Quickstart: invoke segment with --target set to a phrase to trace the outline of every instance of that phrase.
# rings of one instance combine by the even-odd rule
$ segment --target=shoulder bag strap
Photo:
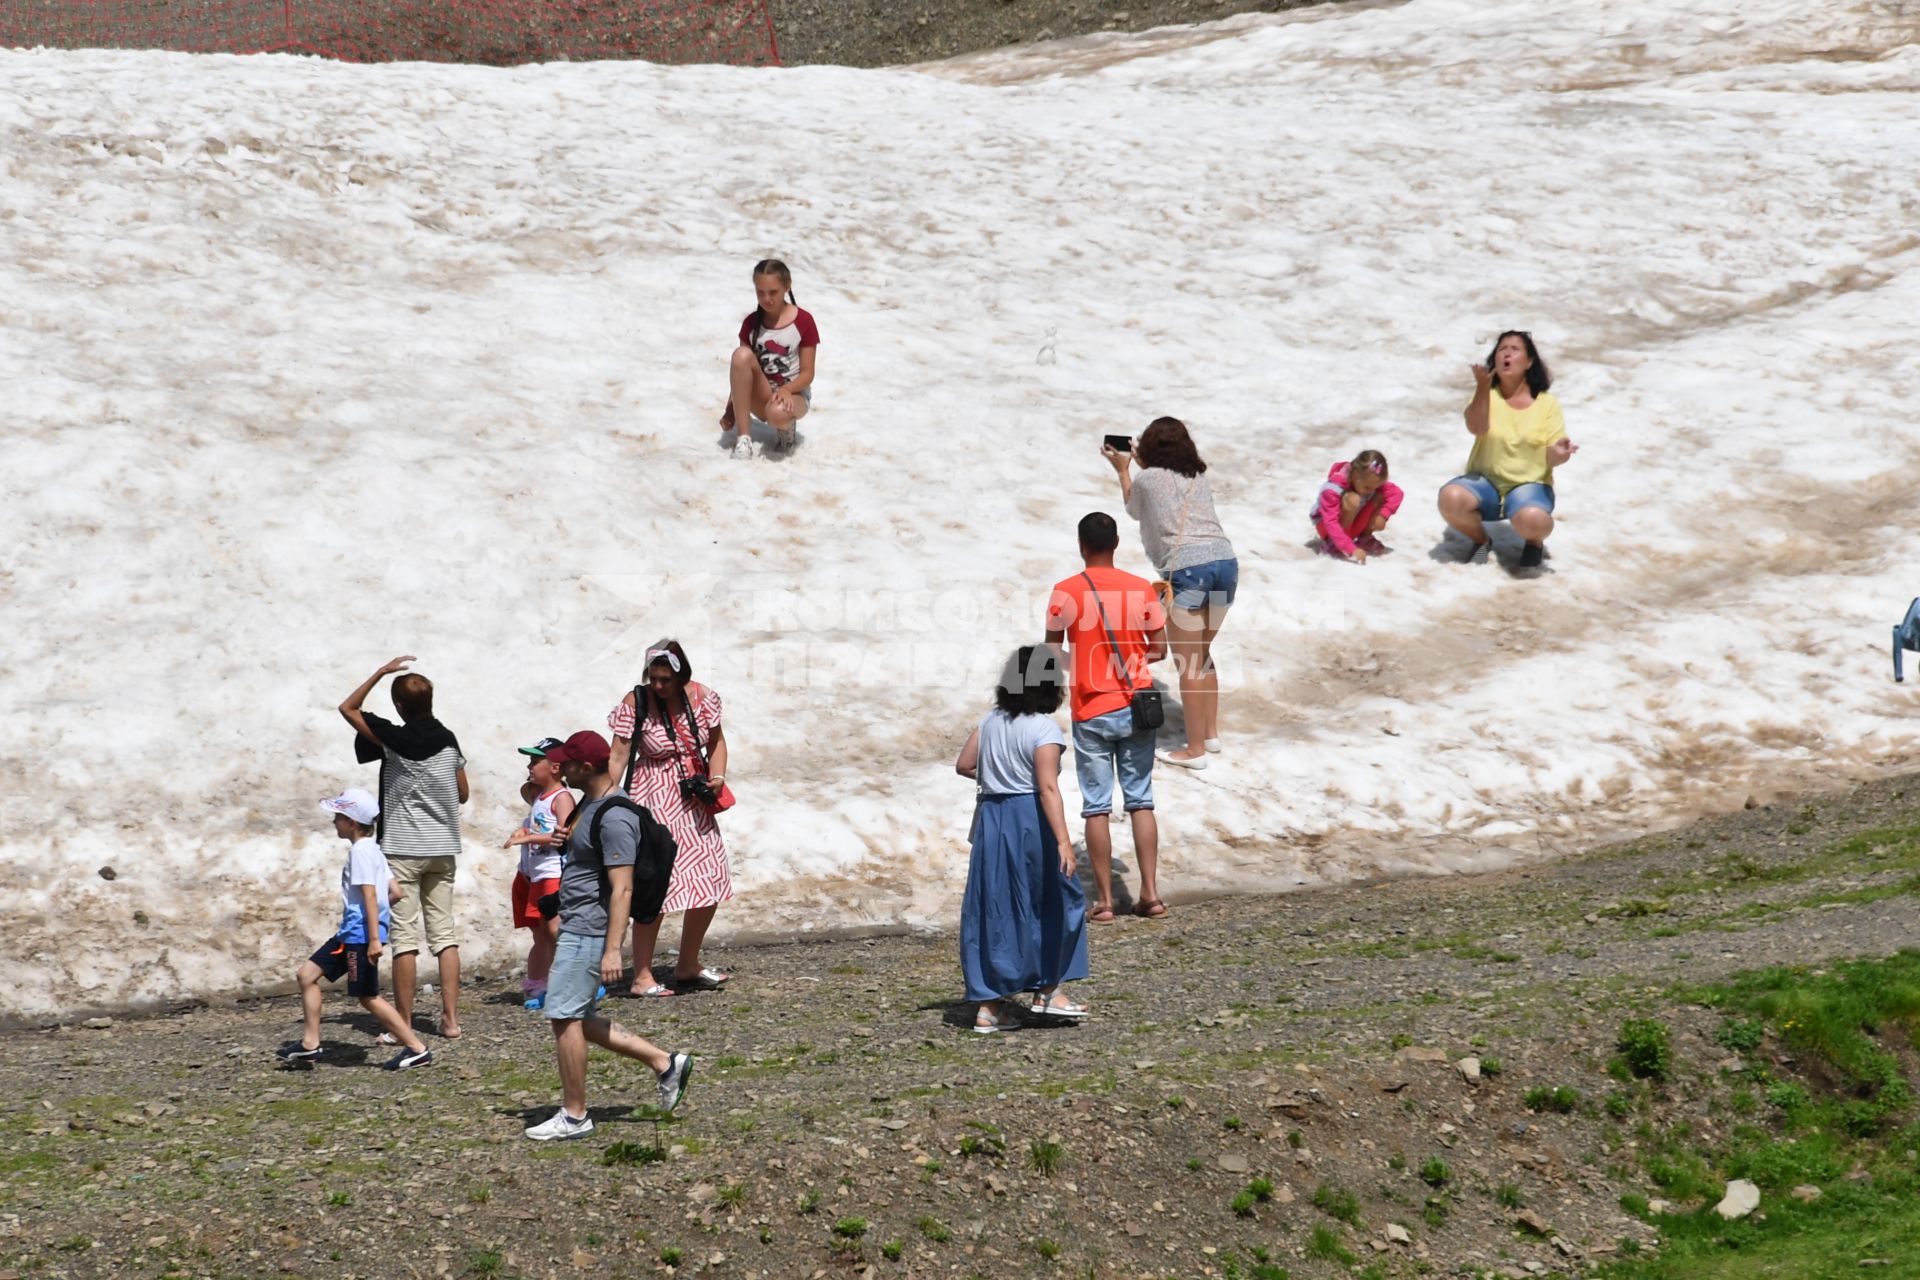
[[[1127,670],[1115,636],[1109,624],[1099,592],[1089,573],[1083,572],[1083,577],[1087,582],[1101,620],[1103,629],[1110,643],[1112,660],[1117,676],[1126,691],[1134,692],[1131,675]]]

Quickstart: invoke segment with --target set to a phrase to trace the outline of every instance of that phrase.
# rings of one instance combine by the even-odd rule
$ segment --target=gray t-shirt
[[[604,939],[608,931],[608,904],[601,876],[602,866],[634,866],[640,831],[636,816],[630,810],[615,810],[602,819],[600,836],[601,856],[597,859],[588,844],[595,812],[618,793],[617,787],[608,794],[579,806],[573,813],[571,833],[565,846],[559,892],[559,932]]]
[[[1150,561],[1163,576],[1179,569],[1234,557],[1234,551],[1218,520],[1208,479],[1204,473],[1190,479],[1166,468],[1154,467],[1140,470],[1134,478],[1125,509],[1139,524],[1143,545]]]
[[[991,795],[1012,795],[1031,794],[1036,791],[1034,753],[1037,747],[1050,744],[1065,747],[1067,739],[1051,716],[1035,714],[1013,717],[996,707],[980,724],[977,779],[980,792]]]

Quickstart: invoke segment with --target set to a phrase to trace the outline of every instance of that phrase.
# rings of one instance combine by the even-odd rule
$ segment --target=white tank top
[[[520,873],[532,882],[560,878],[562,863],[562,849],[558,846],[523,844],[521,850]],[[533,802],[521,829],[531,833],[546,835],[558,830],[558,821],[553,809],[553,801],[562,794],[569,794],[565,788],[557,788]]]

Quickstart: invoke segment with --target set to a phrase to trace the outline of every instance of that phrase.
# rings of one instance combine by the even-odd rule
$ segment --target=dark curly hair
[[[1547,364],[1540,355],[1529,331],[1509,330],[1498,335],[1486,359],[1486,368],[1492,369],[1501,342],[1510,336],[1522,339],[1530,364],[1524,378],[1531,394],[1536,397],[1549,390],[1552,380]]]
[[[1143,433],[1136,445],[1135,455],[1142,468],[1163,468],[1190,478],[1205,473],[1208,468],[1201,458],[1185,425],[1176,418],[1163,416],[1154,420]]]
[[[1021,646],[1007,661],[995,691],[995,703],[999,710],[1013,717],[1031,714],[1050,715],[1058,709],[1062,701],[1065,680],[1058,652],[1048,645]]]

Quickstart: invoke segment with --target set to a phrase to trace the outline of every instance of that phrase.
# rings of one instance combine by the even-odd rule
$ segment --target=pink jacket
[[[1323,538],[1340,554],[1351,557],[1356,549],[1352,535],[1353,530],[1363,532],[1375,517],[1391,518],[1403,501],[1403,491],[1391,482],[1384,482],[1363,505],[1348,526],[1342,526],[1341,505],[1344,495],[1352,490],[1348,482],[1349,462],[1333,464],[1317,497],[1310,517]]]

